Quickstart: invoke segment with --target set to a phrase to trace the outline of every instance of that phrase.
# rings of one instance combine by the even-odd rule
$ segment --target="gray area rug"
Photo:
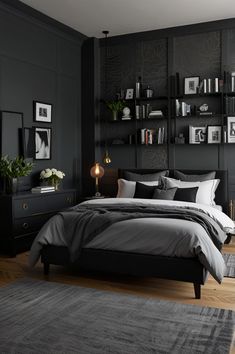
[[[235,278],[235,255],[233,254],[223,254],[223,257],[227,266],[226,273],[225,272],[225,277],[230,277]]]
[[[63,284],[29,279],[22,279],[0,289],[0,353],[23,354],[67,354],[74,353],[101,354],[109,353],[116,354],[169,353],[178,354],[201,353],[212,354],[219,353],[228,354],[235,328],[235,311],[181,304],[178,303],[110,292]]]

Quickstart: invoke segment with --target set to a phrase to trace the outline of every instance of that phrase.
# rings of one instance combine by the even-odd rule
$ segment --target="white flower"
[[[43,169],[40,174],[40,179],[44,179],[45,177],[45,171]]]
[[[52,174],[52,173],[50,169],[47,169],[44,175],[44,178],[48,178],[53,175]],[[47,172],[47,170],[48,170],[48,171]]]
[[[64,176],[63,172],[59,171],[57,171],[56,174],[57,177],[61,179],[63,179],[63,175]]]
[[[52,174],[56,174],[57,170],[58,169],[53,168],[51,169],[52,173]]]

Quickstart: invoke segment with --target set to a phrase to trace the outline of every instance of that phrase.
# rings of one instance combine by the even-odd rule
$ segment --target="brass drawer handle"
[[[29,224],[26,222],[22,224],[22,226],[24,229],[28,229],[29,228]]]
[[[27,203],[23,203],[22,206],[23,209],[26,210],[28,209],[28,204]]]

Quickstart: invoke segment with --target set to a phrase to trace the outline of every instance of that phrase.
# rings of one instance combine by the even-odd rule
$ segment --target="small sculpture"
[[[123,113],[122,119],[125,119],[123,120],[127,119],[131,119],[130,112],[130,111],[129,107],[124,107],[122,111]]]
[[[201,112],[205,112],[208,111],[208,104],[205,103],[203,104],[199,107],[199,109]]]

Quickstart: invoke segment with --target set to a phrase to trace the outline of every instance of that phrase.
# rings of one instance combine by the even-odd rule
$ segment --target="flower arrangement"
[[[58,188],[60,182],[64,177],[65,176],[64,172],[58,170],[54,168],[50,169],[48,168],[46,169],[41,171],[40,175],[40,179],[48,182],[52,185],[55,186],[55,189],[59,189]]]

